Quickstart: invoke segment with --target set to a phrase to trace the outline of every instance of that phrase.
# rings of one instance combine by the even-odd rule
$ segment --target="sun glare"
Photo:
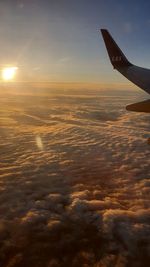
[[[18,68],[16,67],[6,67],[8,68],[4,68],[2,71],[2,76],[3,80],[8,81],[10,81],[14,79],[16,72]]]

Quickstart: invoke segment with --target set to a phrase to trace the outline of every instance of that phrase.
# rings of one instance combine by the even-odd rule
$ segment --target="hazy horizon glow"
[[[127,92],[133,91],[137,94],[142,91],[138,87],[131,83],[125,82],[127,83],[94,83],[74,82],[52,82],[38,81],[33,82],[29,81],[21,81],[23,82],[18,81],[18,83],[16,80],[10,83],[10,81],[1,81],[0,83],[1,89],[0,87],[0,92],[5,94],[6,91],[12,94],[16,93],[23,94],[29,94],[30,90],[36,90],[36,93],[43,88],[43,91],[48,90],[49,92],[52,90],[61,90],[63,93],[63,90],[71,90],[69,91],[76,90],[86,90],[84,91],[91,90],[95,90],[99,91],[103,90],[107,90],[107,91],[109,95],[109,91],[113,90],[117,90],[121,92],[125,90]],[[146,94],[145,97],[146,99]]]

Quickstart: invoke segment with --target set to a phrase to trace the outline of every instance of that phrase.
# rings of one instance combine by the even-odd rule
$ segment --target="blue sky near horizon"
[[[102,83],[126,83],[127,81],[113,70],[109,62],[102,38],[99,32],[99,28],[107,28],[111,33],[121,48],[133,63],[146,67],[150,67],[150,56],[149,52],[150,42],[150,14],[149,16],[150,5],[150,1],[139,1],[97,0],[75,0],[77,1],[69,0],[28,0],[24,1],[14,0],[2,0],[0,3],[0,30],[1,38],[0,47],[1,69],[6,65],[17,65],[19,69],[18,74],[18,80],[33,81],[71,82]]]

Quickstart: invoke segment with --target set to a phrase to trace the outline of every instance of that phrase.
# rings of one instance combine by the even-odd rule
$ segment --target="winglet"
[[[113,39],[109,32],[105,29],[101,29],[101,31],[107,50],[110,60],[112,64],[115,69],[118,69],[122,67],[127,67],[132,66],[132,65],[125,56],[121,50]]]

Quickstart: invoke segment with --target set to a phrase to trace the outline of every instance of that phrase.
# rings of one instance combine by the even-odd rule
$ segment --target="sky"
[[[60,83],[80,83],[115,84],[116,86],[122,84],[128,84],[127,80],[117,73],[113,71],[109,61],[99,29],[102,28],[107,28],[128,58],[135,64],[146,67],[150,67],[150,56],[149,52],[150,40],[150,17],[149,15],[150,5],[149,1],[96,0],[28,0],[24,1],[18,0],[0,0],[0,34],[1,38],[0,47],[1,69],[9,65],[18,67],[18,74],[15,79],[18,81],[44,81]]]

